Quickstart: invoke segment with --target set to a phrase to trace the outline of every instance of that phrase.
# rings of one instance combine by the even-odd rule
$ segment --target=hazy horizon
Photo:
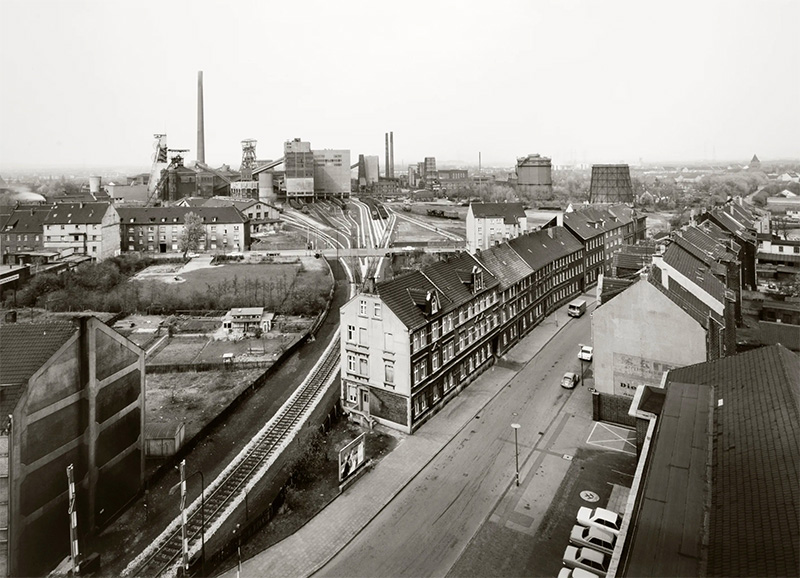
[[[239,168],[242,139],[256,138],[258,159],[278,159],[284,141],[298,136],[316,148],[349,148],[352,162],[361,154],[383,156],[384,132],[394,131],[396,170],[434,155],[439,164],[477,164],[480,151],[483,166],[512,167],[516,158],[534,152],[552,158],[554,165],[613,163],[747,163],[754,153],[765,163],[799,159],[800,85],[795,78],[800,62],[794,39],[800,4],[791,0],[647,3],[628,1],[592,2],[588,0],[510,1],[452,6],[414,0],[399,7],[363,2],[264,5],[257,2],[73,2],[4,0],[1,12],[7,25],[0,43],[0,80],[5,89],[0,96],[0,170],[136,167],[149,171],[155,133],[167,133],[169,147],[190,149],[185,158],[195,159],[197,70],[204,71],[206,163]]]

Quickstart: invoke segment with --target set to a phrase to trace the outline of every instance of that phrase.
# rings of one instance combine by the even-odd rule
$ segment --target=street
[[[567,325],[529,361],[522,358],[524,347],[517,346],[498,365],[520,371],[500,393],[437,454],[422,470],[354,539],[316,574],[320,576],[446,576],[480,528],[490,517],[503,496],[521,488],[509,488],[515,481],[515,444],[512,423],[519,423],[518,437],[519,459],[523,484],[530,470],[528,460],[546,436],[564,426],[564,421],[572,415],[564,411],[565,404],[574,396],[576,403],[571,404],[587,422],[591,422],[591,397],[587,387],[580,383],[575,390],[563,390],[559,384],[565,371],[581,371],[577,353],[579,343],[590,343],[590,315],[566,321]],[[550,503],[548,495],[539,500],[529,499],[528,514],[533,520],[527,531],[534,534]],[[424,426],[415,435],[425,436]],[[544,323],[555,323],[555,319],[549,317]]]

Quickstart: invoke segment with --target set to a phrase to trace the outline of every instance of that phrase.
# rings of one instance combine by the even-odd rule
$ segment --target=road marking
[[[596,422],[587,439],[587,444],[602,447],[602,448],[629,454],[636,455],[636,434],[635,430],[600,422]],[[605,437],[610,434],[610,439],[598,439],[597,435]]]

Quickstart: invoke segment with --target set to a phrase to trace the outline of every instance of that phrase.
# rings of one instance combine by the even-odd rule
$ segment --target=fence
[[[202,372],[207,371],[253,369],[267,368],[271,367],[274,363],[273,361],[237,361],[232,363],[218,362],[190,363],[182,364],[154,364],[146,365],[146,373],[151,374],[161,374],[183,372]]]

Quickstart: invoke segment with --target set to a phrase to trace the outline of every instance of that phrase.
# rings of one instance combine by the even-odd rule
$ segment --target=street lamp
[[[518,448],[518,433],[517,435],[518,430],[521,426],[517,423],[512,423],[511,426],[514,430],[515,442],[515,454],[516,486],[520,486],[519,471]]]
[[[205,507],[204,494],[204,490],[205,486],[204,481],[204,476],[201,470],[197,470],[187,477],[182,476],[182,480],[171,487],[169,491],[169,495],[174,494],[183,484],[187,483],[189,479],[195,475],[199,475],[201,480],[201,561],[203,574],[205,574],[204,570],[205,558],[205,516],[204,511]],[[180,466],[175,467],[181,471],[182,475],[185,467],[185,460],[181,460]]]

